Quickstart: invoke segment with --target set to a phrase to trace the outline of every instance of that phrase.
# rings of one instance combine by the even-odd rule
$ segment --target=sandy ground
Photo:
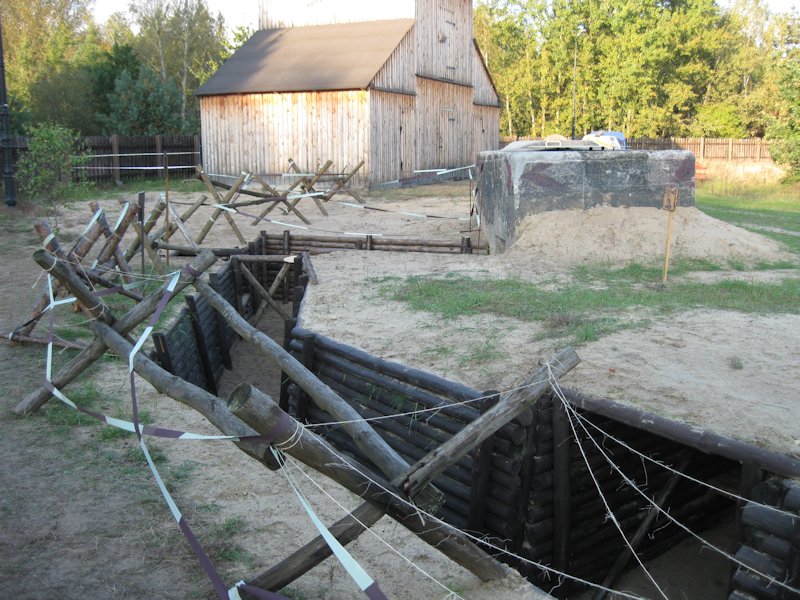
[[[544,217],[523,225],[520,242],[502,257],[448,256],[412,253],[340,252],[316,256],[313,261],[321,283],[310,287],[303,309],[303,323],[310,328],[383,357],[433,371],[480,388],[504,389],[513,385],[556,349],[557,341],[537,341],[537,325],[509,319],[481,316],[444,321],[427,313],[417,313],[380,295],[376,279],[386,276],[461,273],[477,277],[520,277],[547,285],[570,278],[569,266],[595,261],[620,262],[658,258],[663,251],[666,213],[641,209],[598,209]],[[800,384],[799,316],[783,315],[757,316],[714,311],[694,311],[653,322],[647,329],[621,332],[577,349],[584,362],[564,382],[590,393],[635,403],[650,410],[706,425],[713,422],[715,430],[772,448],[797,453],[800,425],[794,404]],[[206,520],[219,523],[234,515],[245,522],[236,540],[248,558],[222,569],[227,582],[245,579],[284,557],[314,536],[313,528],[280,474],[264,470],[229,444],[158,442],[171,465],[192,464],[192,478],[176,492],[176,501],[185,508],[213,504],[217,512]],[[332,202],[324,219],[309,202],[305,210],[315,234],[337,231],[380,233],[392,236],[458,239],[469,227],[467,186],[438,188],[433,195],[397,199],[369,198],[368,205],[382,209],[454,217],[436,219],[359,209]],[[673,255],[754,262],[786,258],[770,240],[713,220],[693,209],[677,210]],[[373,529],[414,564],[464,598],[501,600],[538,597],[517,575],[498,583],[484,584],[385,518]],[[412,567],[381,542],[365,535],[350,549],[391,598],[446,598],[451,593]],[[37,573],[38,590],[59,590],[60,597],[161,597],[147,593],[119,594],[97,557],[83,567],[100,583],[74,594],[69,586],[56,588],[47,565],[57,565],[68,558],[62,550],[72,542],[67,533],[53,533],[19,551],[24,558],[45,551],[48,558]],[[362,596],[330,558],[291,586],[295,598],[356,598]],[[199,416],[140,383],[141,402],[161,426],[203,432],[213,431]],[[275,394],[276,378],[263,369],[263,361],[241,343],[237,346],[236,371],[226,376],[226,390],[246,379]],[[28,246],[3,250],[16,290],[30,287],[38,274],[28,257],[36,241],[26,236]],[[127,379],[122,366],[111,364],[95,376],[103,390],[124,403]],[[87,207],[79,206],[65,212],[60,221],[64,239],[77,234],[90,217]],[[30,421],[8,419],[8,410],[29,389],[19,381],[4,403],[4,436],[29,426]],[[342,512],[309,484],[303,488],[326,523],[340,518]],[[4,304],[2,329],[10,329],[27,316],[28,303]],[[249,218],[235,217],[246,239],[253,239],[261,229],[278,234],[287,227],[272,222],[251,226]],[[209,235],[208,246],[231,246],[236,238],[222,218]],[[783,273],[730,271],[713,277],[796,278],[797,270]],[[315,479],[351,509],[358,503],[350,493],[312,473]],[[148,578],[153,568],[145,562],[119,576],[129,584]],[[87,506],[103,501],[89,485],[72,492]],[[494,360],[475,361],[469,357],[492,343]],[[211,211],[205,208],[188,223],[197,232]],[[4,581],[16,580],[26,571],[0,569]],[[4,527],[12,527],[14,503],[2,515]],[[126,544],[111,534],[103,539],[109,547]],[[182,597],[211,597],[206,592],[177,592]],[[300,225],[295,216],[277,215],[274,219]],[[110,214],[116,216],[116,201],[103,201]],[[172,194],[175,202],[190,202],[193,196]],[[78,578],[64,569],[51,569],[69,580]],[[93,539],[90,529],[78,530],[79,539]],[[124,498],[113,505],[126,513]],[[171,520],[165,508],[162,523],[168,526]],[[16,597],[42,597],[41,591]],[[177,579],[181,579],[180,565],[173,566]],[[146,552],[146,544],[136,546],[138,552]],[[733,357],[742,368],[731,368]]]

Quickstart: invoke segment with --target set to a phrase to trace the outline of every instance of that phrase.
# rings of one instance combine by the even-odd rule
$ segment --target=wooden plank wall
[[[416,93],[416,79],[414,55],[415,51],[415,30],[416,26],[412,26],[411,30],[405,35],[398,46],[370,84],[371,88],[387,91],[411,93]]]
[[[416,169],[453,168],[468,165],[474,163],[473,146],[472,100],[473,92],[471,87],[446,83],[420,77],[418,79],[416,153]]]
[[[470,85],[472,78],[473,43],[472,39],[472,6],[470,0],[417,0],[417,23],[415,27],[417,37],[416,60],[416,73],[422,76]]]
[[[204,165],[208,173],[233,175],[245,170],[274,177],[286,172],[289,158],[293,158],[302,168],[313,168],[327,160],[333,160],[332,172],[340,172],[353,167],[362,159],[367,162],[354,179],[353,186],[365,186],[369,176],[369,95],[367,91],[345,91],[341,92],[323,92],[255,94],[201,97],[201,122],[204,146]]]
[[[371,115],[371,150],[370,163],[372,167],[370,174],[373,183],[386,182],[412,176],[415,167],[416,127],[416,97],[412,95],[381,92],[372,90],[370,103]]]
[[[391,2],[377,2],[373,0],[326,0],[322,3],[318,0],[296,0],[290,3],[283,0],[260,0],[259,5],[259,28],[264,29],[370,21],[405,18],[413,18],[415,14],[415,0],[395,0]]]
[[[481,105],[497,107],[499,111],[500,103],[499,98],[488,71],[483,61],[477,46],[473,43],[472,47],[474,56],[473,63],[472,82],[474,93],[474,102]]]
[[[489,150],[495,150],[499,148],[499,108],[474,104],[473,107],[473,161],[477,160],[477,154],[482,151]]]

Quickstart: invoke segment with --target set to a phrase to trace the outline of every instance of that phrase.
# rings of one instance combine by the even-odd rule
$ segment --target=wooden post
[[[602,583],[604,587],[610,588],[629,561],[631,553],[631,547],[635,552],[652,526],[670,496],[681,479],[680,473],[684,472],[691,461],[691,454],[686,450],[685,457],[677,466],[678,473],[673,473],[667,483],[654,501],[655,505],[649,504],[646,516],[635,533],[629,541],[630,547],[626,546],[609,571]],[[606,596],[606,590],[598,590],[592,600],[603,600]],[[554,505],[559,504],[558,500]]]
[[[553,555],[553,567],[562,572],[568,572],[570,567],[570,527],[571,523],[570,506],[571,487],[570,482],[570,458],[571,444],[573,438],[566,407],[558,397],[554,397],[552,415],[553,439],[553,503],[554,523],[553,542],[554,546]],[[566,579],[557,589],[556,594],[557,598],[567,598],[571,587]]]
[[[153,336],[153,340],[156,351],[156,354],[158,362],[162,367],[164,369],[170,373],[174,373],[174,365],[170,353],[167,337],[162,332],[154,332]]]
[[[141,230],[136,231],[141,244],[143,240],[142,236],[146,235],[149,231],[145,229],[145,219],[144,215],[145,209],[145,193],[141,191],[138,195],[139,219]],[[145,255],[146,251],[143,245],[141,252],[141,273],[145,274]]]
[[[216,380],[214,374],[214,367],[212,363],[206,334],[201,323],[198,309],[196,296],[192,295],[186,295],[186,302],[189,312],[192,327],[206,382],[206,389],[216,395],[217,391]]]
[[[301,338],[303,346],[302,357],[302,363],[309,371],[313,373],[314,363],[314,355],[316,343],[316,337],[313,333],[309,335],[305,335]],[[308,411],[310,398],[306,392],[302,391],[298,399],[296,414],[297,420],[304,423],[308,421]]]
[[[273,292],[265,290],[252,273],[247,266],[237,259],[234,259],[236,268],[235,273],[238,271],[247,281],[251,286],[254,292],[257,292],[267,304],[273,308],[284,321],[291,317],[286,314],[281,305],[276,302],[273,297]]]
[[[232,358],[230,352],[231,342],[227,323],[223,317],[215,310],[215,318],[217,330],[217,338],[219,342],[220,355],[225,368],[229,369],[233,369]],[[213,289],[219,291],[220,287],[219,280],[219,274],[210,272],[209,277],[210,284]]]
[[[733,139],[729,137],[728,144],[727,158],[729,162],[733,160]]]
[[[665,254],[664,265],[662,277],[662,284],[666,284],[668,275],[671,247],[671,240],[674,214],[678,203],[678,191],[677,187],[673,185],[669,185],[665,190],[663,198],[663,209],[669,211]]]
[[[700,143],[699,158],[704,159],[705,157],[705,143],[706,139],[705,137],[701,137],[700,139]]]
[[[112,151],[112,162],[113,168],[112,177],[117,185],[121,185],[122,181],[121,179],[120,158],[119,138],[118,135],[111,135],[110,139]]]
[[[489,437],[473,451],[472,474],[472,481],[470,491],[470,497],[468,521],[468,528],[473,531],[481,531],[484,525],[488,488],[492,466],[492,456],[494,445],[493,437]],[[485,392],[486,397],[481,404],[481,413],[483,414],[499,402],[500,396],[498,391]]]
[[[291,382],[290,376],[286,373],[281,371],[279,407],[287,413],[289,410],[289,405],[288,388]],[[283,348],[288,354],[291,343],[292,337],[292,331],[297,323],[297,319],[295,318],[284,321],[284,327]]]

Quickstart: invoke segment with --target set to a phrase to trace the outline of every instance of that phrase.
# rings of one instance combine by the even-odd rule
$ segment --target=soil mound
[[[639,207],[597,207],[585,210],[554,211],[527,216],[518,229],[518,238],[503,257],[506,261],[519,262],[541,261],[555,265],[566,266],[584,263],[618,263],[659,259],[664,256],[667,235],[668,213],[660,209]],[[761,262],[776,262],[791,259],[775,241],[711,217],[693,207],[680,207],[674,212],[671,253],[674,258],[708,259],[718,262],[740,261],[749,265]]]

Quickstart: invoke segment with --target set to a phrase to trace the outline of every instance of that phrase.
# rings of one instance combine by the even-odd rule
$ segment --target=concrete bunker
[[[679,150],[653,151],[602,151],[580,142],[552,146],[542,142],[516,142],[501,150],[482,152],[478,155],[478,175],[477,198],[482,228],[486,234],[492,253],[502,253],[514,243],[518,226],[526,216],[549,211],[592,208],[598,206],[628,206],[661,208],[665,189],[671,185],[678,189],[678,206],[695,206],[694,176],[696,160],[691,152]]]

